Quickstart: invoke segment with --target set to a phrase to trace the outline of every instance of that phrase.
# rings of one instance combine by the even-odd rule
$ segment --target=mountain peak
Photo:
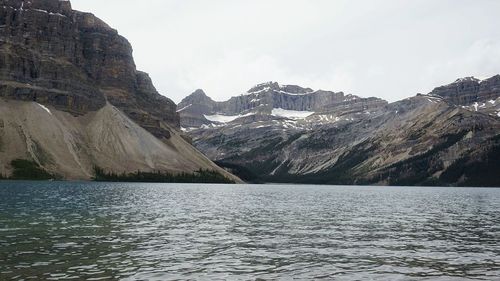
[[[254,86],[246,92],[249,93],[254,93],[270,89],[276,90],[280,88],[280,87],[279,83],[271,81],[263,83],[259,84],[258,84]]]
[[[451,84],[463,83],[474,82],[478,83],[482,80],[476,78],[472,76],[468,77],[465,77],[457,79],[456,81]]]
[[[259,92],[271,90],[287,94],[293,94],[291,95],[302,94],[307,94],[315,92],[310,88],[304,88],[300,86],[296,85],[282,85],[277,82],[274,82],[270,81],[272,82],[267,82],[259,84],[253,87],[249,90],[247,92],[248,94],[252,94],[259,93]]]
[[[438,87],[433,90],[429,95],[439,96],[443,97],[447,101],[456,105],[467,106],[472,104],[475,102],[484,102],[498,97],[499,93],[498,88],[500,84],[500,76],[497,75],[490,78],[482,80],[476,78],[472,76],[468,77],[460,78],[447,85]]]
[[[205,90],[199,89],[195,90],[190,96],[197,96],[208,97],[204,91]]]
[[[205,92],[201,89],[197,89],[191,94],[183,99],[178,105],[178,112],[180,108],[181,109],[185,109],[193,105],[209,105],[215,103],[209,96],[207,96]]]

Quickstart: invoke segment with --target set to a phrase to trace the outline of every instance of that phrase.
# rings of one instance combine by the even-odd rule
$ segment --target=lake
[[[0,280],[18,279],[53,280],[76,279],[99,280],[117,279],[130,280],[291,280],[325,279],[346,280],[500,280],[500,189],[407,187],[360,187],[285,185],[225,185],[47,182],[0,182]]]

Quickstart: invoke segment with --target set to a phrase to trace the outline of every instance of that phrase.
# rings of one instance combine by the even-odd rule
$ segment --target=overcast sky
[[[150,74],[158,91],[177,102],[200,87],[215,100],[223,100],[246,91],[255,84],[268,81],[276,81],[282,84],[295,84],[311,88],[346,92],[362,96],[377,96],[393,101],[414,95],[419,92],[426,93],[436,86],[449,83],[460,77],[473,76],[484,78],[500,73],[500,1],[494,0],[228,0],[71,0],[74,9],[91,12],[105,21],[131,42],[137,67]]]

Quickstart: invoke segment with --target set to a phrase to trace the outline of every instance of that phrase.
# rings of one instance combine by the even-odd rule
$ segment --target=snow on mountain
[[[465,77],[457,79],[456,81],[451,84],[457,83],[472,82],[480,82],[481,80],[476,78],[472,76],[473,77]]]
[[[228,123],[233,121],[239,118],[250,116],[255,114],[253,113],[247,113],[249,114],[239,115],[222,115],[218,114],[212,115],[204,115],[205,118],[210,121],[221,123]]]
[[[274,116],[279,117],[283,117],[291,119],[302,119],[310,116],[316,112],[308,111],[303,111],[287,110],[280,108],[274,108],[271,114]]]
[[[52,115],[51,111],[45,106],[41,104],[37,103],[36,104],[42,108],[44,110],[51,115]]]
[[[192,106],[192,104],[190,104],[182,108],[177,110],[176,112],[180,112]]]

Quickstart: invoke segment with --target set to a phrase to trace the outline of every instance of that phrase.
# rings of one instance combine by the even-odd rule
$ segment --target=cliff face
[[[182,121],[181,126],[185,128],[198,127],[212,123],[203,116],[208,114],[210,114],[216,111],[218,103],[214,101],[206,95],[203,90],[199,89],[184,99],[178,106],[177,110],[182,116]]]
[[[147,74],[137,71],[132,55],[132,48],[128,41],[105,23],[91,14],[73,11],[69,1],[49,0],[34,0],[30,1],[12,0],[0,0],[0,96],[4,98],[39,102],[76,115],[80,115],[102,108],[107,101],[123,111],[133,120],[159,138],[168,139],[171,134],[171,128],[179,127],[179,118],[172,101],[158,94]]]
[[[238,181],[238,179],[217,166],[188,143],[179,129],[179,116],[176,111],[176,105],[169,99],[159,94],[147,74],[136,70],[130,43],[105,23],[91,14],[72,10],[70,2],[55,0],[0,0],[0,171],[3,176],[12,173],[11,160],[26,159],[34,162],[43,169],[67,179],[90,179],[93,174],[93,166],[98,166],[115,173],[143,171],[182,172],[191,173],[201,169],[212,170]]]
[[[341,92],[335,92],[319,90],[315,91],[309,88],[304,88],[294,85],[281,85],[275,82],[268,82],[256,86],[252,88],[244,94],[230,98],[229,100],[222,102],[216,102],[209,98],[202,90],[198,90],[181,101],[178,106],[178,110],[181,116],[181,125],[185,128],[194,128],[204,125],[217,124],[206,118],[206,116],[218,115],[225,116],[233,116],[254,114],[271,115],[274,109],[279,109],[293,111],[312,111],[317,112],[330,111],[336,108],[348,108],[352,111],[363,111],[385,106],[387,102],[381,99],[375,98],[362,98],[352,95],[346,95]]]
[[[458,79],[453,83],[436,88],[429,94],[443,97],[447,101],[456,105],[468,106],[476,102],[484,102],[496,99],[500,94],[500,75],[497,75],[482,81],[473,77],[469,77]]]

